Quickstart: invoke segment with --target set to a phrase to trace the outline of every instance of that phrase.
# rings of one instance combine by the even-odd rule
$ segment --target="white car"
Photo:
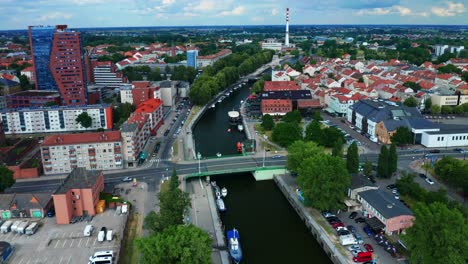
[[[358,253],[363,251],[360,249],[358,250],[354,250],[350,252],[352,253],[354,257],[357,257]]]
[[[434,183],[431,179],[427,177],[426,179],[425,177],[425,181],[431,185],[435,184]]]
[[[134,179],[132,177],[128,177],[128,176],[124,178],[121,180],[124,182],[130,182]]]
[[[351,245],[353,246],[349,246],[348,249],[350,251],[354,251],[354,250],[358,251],[356,250],[362,251],[359,245]]]

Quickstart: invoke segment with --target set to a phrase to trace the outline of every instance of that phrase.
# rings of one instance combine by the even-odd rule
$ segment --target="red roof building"
[[[148,81],[135,81],[133,82],[132,83],[133,87],[132,91],[133,105],[137,106],[141,104],[150,99],[154,99],[155,98],[154,93],[155,95],[155,91],[159,90],[161,88],[159,86],[155,86],[152,82]]]
[[[163,114],[163,104],[162,100],[158,99],[149,99],[139,105],[138,106],[135,111],[130,117],[127,122],[130,123],[134,123],[149,122],[149,126],[151,135],[156,135],[158,128],[162,125],[164,121]]]
[[[294,81],[274,81],[276,82],[270,81],[266,81],[264,85],[264,91],[283,91],[300,90],[300,86]]]
[[[267,114],[274,115],[284,115],[289,112],[293,111],[293,105],[292,100],[288,99],[263,99],[261,102],[261,110],[263,115]]]

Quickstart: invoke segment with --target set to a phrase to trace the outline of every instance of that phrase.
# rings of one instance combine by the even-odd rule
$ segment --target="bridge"
[[[273,179],[273,175],[283,173],[286,171],[285,166],[267,166],[263,167],[246,167],[227,169],[221,170],[203,171],[199,173],[193,173],[185,175],[184,179],[187,180],[191,178],[196,178],[210,176],[214,175],[227,174],[247,172],[252,172],[256,180],[264,180]]]

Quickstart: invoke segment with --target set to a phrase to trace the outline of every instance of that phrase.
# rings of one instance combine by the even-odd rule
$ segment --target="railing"
[[[214,175],[225,174],[229,174],[243,172],[250,172],[268,170],[284,169],[286,167],[282,166],[269,166],[265,167],[253,167],[239,168],[222,170],[204,171],[206,172],[187,174],[184,179],[188,179],[192,178],[209,176]]]

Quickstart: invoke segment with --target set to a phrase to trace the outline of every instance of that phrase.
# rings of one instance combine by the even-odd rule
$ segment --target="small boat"
[[[211,108],[215,108],[215,104],[214,103],[211,107]]]
[[[241,104],[245,101],[243,100],[241,100],[240,103]]]
[[[216,185],[212,187],[214,187],[214,189],[216,198],[219,199],[221,196],[221,192],[218,186]]]
[[[224,186],[221,190],[221,193],[223,197],[226,197],[227,195],[227,190]]]
[[[240,132],[242,132],[244,129],[243,125],[241,124],[240,123],[237,127]]]
[[[232,230],[227,231],[228,249],[229,253],[231,257],[235,263],[240,263],[243,257],[242,252],[240,241],[240,237],[238,232],[235,228]]]
[[[218,208],[219,211],[222,212],[226,211],[225,205],[224,202],[221,197],[218,197],[216,200],[216,204]]]
[[[216,153],[217,158],[218,157],[221,157],[222,155],[222,154],[218,152],[219,153]]]
[[[221,97],[218,101],[218,103],[221,103],[222,101]]]

